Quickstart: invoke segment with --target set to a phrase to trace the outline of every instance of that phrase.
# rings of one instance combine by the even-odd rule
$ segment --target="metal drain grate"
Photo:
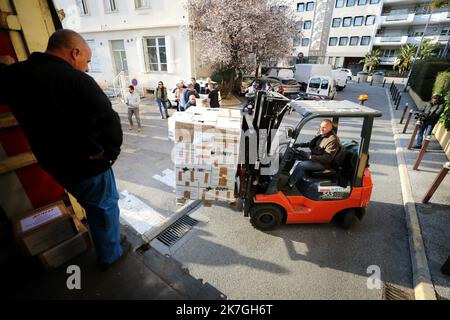
[[[156,238],[170,248],[172,246],[188,232],[192,227],[196,225],[199,221],[187,215],[185,215],[169,227]]]
[[[383,295],[383,299],[386,300],[415,300],[413,291],[409,289],[403,290],[396,287],[390,284],[386,283],[384,285]]]

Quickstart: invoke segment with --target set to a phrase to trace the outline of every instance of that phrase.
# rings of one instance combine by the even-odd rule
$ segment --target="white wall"
[[[65,11],[66,17],[63,21],[63,26],[77,31],[87,40],[94,40],[96,53],[100,72],[89,72],[99,83],[110,84],[115,76],[112,52],[110,44],[110,40],[124,40],[125,48],[130,79],[136,78],[140,86],[155,88],[158,81],[163,81],[170,89],[181,79],[188,80],[192,75],[189,37],[183,26],[187,23],[187,15],[180,0],[150,0],[150,9],[134,9],[134,0],[116,0],[118,12],[109,14],[104,12],[103,0],[87,0],[89,11],[89,16],[80,16],[74,0],[54,0],[57,7]],[[136,43],[142,42],[142,37],[164,37],[169,36],[172,41],[173,56],[172,67],[166,72],[149,72],[145,71],[143,48]]]

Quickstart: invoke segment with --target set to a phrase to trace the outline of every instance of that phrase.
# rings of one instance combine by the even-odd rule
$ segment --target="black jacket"
[[[438,122],[440,117],[444,110],[444,104],[442,103],[434,105],[432,103],[428,102],[424,105],[423,110],[424,118],[423,122],[427,125],[430,124],[434,125]]]
[[[92,77],[80,71],[76,70],[67,62],[57,57],[43,53],[33,53],[27,61],[11,65],[0,71],[0,102],[9,105],[14,115],[20,124],[40,165],[48,172],[57,179],[61,179],[78,181],[95,176],[109,169],[111,161],[115,160],[119,155],[122,142],[122,131],[119,116],[112,108],[110,101]],[[89,157],[98,154],[103,151],[106,160],[90,160]]]

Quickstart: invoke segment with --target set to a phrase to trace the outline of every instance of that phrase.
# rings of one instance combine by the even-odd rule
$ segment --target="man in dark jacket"
[[[100,265],[106,268],[121,257],[123,251],[120,242],[120,233],[118,197],[114,176],[111,167],[119,155],[122,142],[122,131],[119,116],[112,108],[110,101],[92,77],[86,74],[91,57],[91,50],[83,38],[72,30],[58,30],[51,36],[45,53],[35,52],[31,54],[28,60],[8,66],[0,72],[0,102],[9,105],[14,115],[20,124],[40,165],[48,172],[67,190],[71,193],[86,210],[88,222]]]
[[[320,125],[319,134],[309,142],[297,144],[293,147],[309,147],[311,151],[310,154],[301,150],[299,152],[300,161],[295,168],[288,180],[288,186],[293,187],[300,178],[304,175],[306,171],[319,171],[331,167],[331,164],[336,154],[340,148],[339,138],[333,133],[333,123],[327,119],[322,121]]]
[[[421,124],[419,128],[416,143],[413,147],[420,149],[422,146],[423,137],[425,132],[425,136],[429,136],[432,132],[435,125],[438,121],[440,117],[444,110],[444,105],[440,96],[438,95],[433,95],[430,102],[427,102],[422,109],[418,110],[422,112],[418,115],[421,121]]]

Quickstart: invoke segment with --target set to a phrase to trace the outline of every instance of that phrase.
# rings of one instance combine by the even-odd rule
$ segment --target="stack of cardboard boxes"
[[[14,231],[16,239],[24,255],[28,257],[37,256],[46,270],[51,270],[63,264],[91,247],[91,242],[88,230],[77,220],[73,219],[70,209],[65,205],[62,200],[29,212],[14,222]]]
[[[182,201],[188,199],[197,199],[211,201],[234,201],[234,194],[236,170],[238,166],[241,131],[241,114],[239,110],[227,109],[195,108],[193,112],[186,112],[181,116],[176,118],[174,138],[175,142],[174,155],[177,198]]]

